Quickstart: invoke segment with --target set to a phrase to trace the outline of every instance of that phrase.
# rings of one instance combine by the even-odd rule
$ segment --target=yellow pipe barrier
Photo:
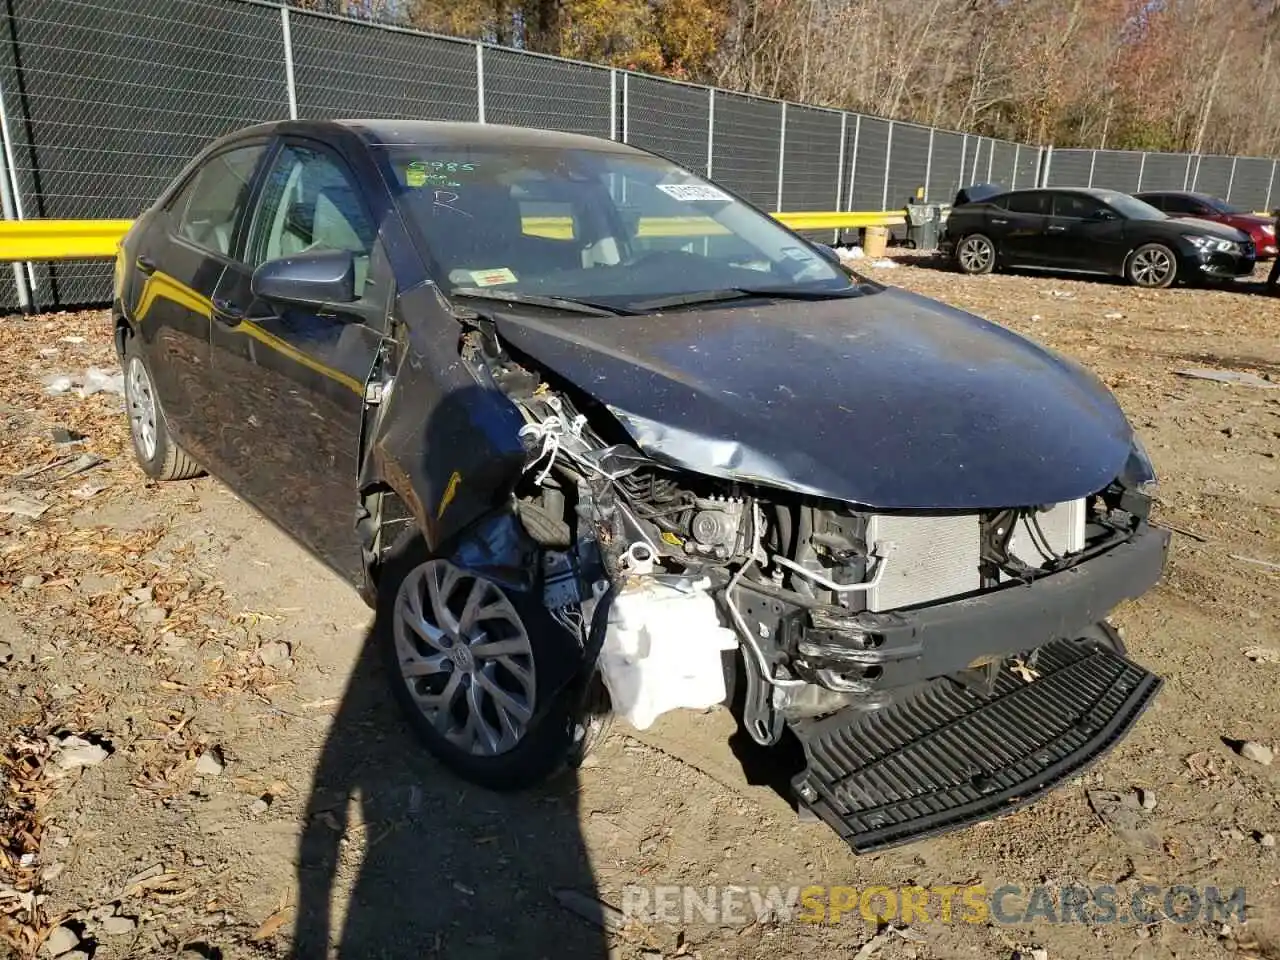
[[[90,259],[114,257],[121,239],[132,224],[132,220],[68,220],[47,219],[43,220],[0,221],[0,261],[36,261],[70,259]]]
[[[794,230],[827,230],[861,228],[871,226],[884,226],[901,225],[906,223],[905,212],[898,211],[852,212],[789,212],[771,214],[775,219]]]
[[[18,221],[0,221],[0,262],[111,258],[115,256],[119,243],[132,224],[132,220],[76,220],[38,219]],[[857,212],[797,212],[775,213],[773,217],[793,230],[822,231],[905,224],[905,215],[899,211]],[[729,233],[710,217],[643,218],[638,226],[640,237],[697,237]],[[572,224],[568,217],[529,217],[524,219],[524,233],[559,239],[572,238]]]

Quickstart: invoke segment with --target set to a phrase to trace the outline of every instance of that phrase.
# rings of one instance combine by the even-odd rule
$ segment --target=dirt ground
[[[115,368],[104,311],[0,320],[0,502],[20,511],[0,514],[0,911],[15,957],[33,953],[46,935],[70,958],[326,956],[433,958],[698,957],[1010,958],[1014,956],[1159,958],[1280,957],[1279,762],[1267,767],[1235,753],[1236,741],[1280,742],[1280,390],[1184,378],[1175,371],[1197,366],[1252,372],[1280,384],[1280,302],[1249,286],[1141,292],[1113,283],[1030,275],[964,278],[902,251],[898,266],[866,272],[996,320],[1082,360],[1112,388],[1138,427],[1161,476],[1157,519],[1179,531],[1164,584],[1114,615],[1132,655],[1168,681],[1132,735],[1087,774],[1009,817],[876,855],[856,857],[823,825],[801,821],[759,774],[748,775],[728,743],[733,723],[725,711],[669,716],[643,735],[618,726],[572,779],[532,795],[494,796],[449,777],[414,744],[388,699],[365,642],[371,615],[355,594],[213,479],[152,485],[133,465],[118,395],[46,394],[44,377]],[[1247,921],[944,923],[938,919],[880,931],[856,914],[819,925],[779,917],[637,922],[609,934],[579,918],[554,895],[569,889],[619,907],[632,883],[762,888],[817,885],[1114,886],[1125,896],[1144,884],[1247,889]],[[1101,820],[1086,792],[1140,790],[1154,809],[1129,811],[1128,828]]]

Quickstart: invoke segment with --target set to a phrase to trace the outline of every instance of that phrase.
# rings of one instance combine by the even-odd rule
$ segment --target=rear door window
[[[1172,215],[1188,215],[1198,212],[1201,205],[1191,198],[1179,196],[1166,196],[1159,208]]]
[[[235,227],[248,202],[254,172],[266,148],[266,144],[255,144],[219,153],[209,159],[179,196],[172,207],[176,220],[176,232],[180,237],[201,248],[225,257],[231,256]]]
[[[1029,215],[1038,215],[1043,216],[1049,214],[1049,195],[1043,192],[1014,193],[1008,196],[1005,206],[1010,212]]]
[[[1105,209],[1105,205],[1094,198],[1083,194],[1065,193],[1059,193],[1054,196],[1054,216],[1059,217],[1077,219],[1090,219],[1096,216],[1101,210]]]

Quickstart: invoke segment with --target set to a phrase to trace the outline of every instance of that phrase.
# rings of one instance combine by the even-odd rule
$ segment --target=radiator
[[[885,562],[885,572],[878,585],[867,593],[868,610],[880,611],[935,601],[947,597],[978,590],[981,585],[979,566],[980,554],[980,531],[978,515],[924,517],[918,516],[874,515],[869,519],[867,534],[868,544],[893,544],[892,552]]]
[[[883,611],[933,602],[980,589],[980,524],[978,515],[936,516],[871,515],[867,526],[867,542],[881,546],[894,544],[878,586],[867,592],[867,609]],[[1081,499],[1057,504],[1036,515],[1050,551],[1058,556],[1083,550],[1085,533],[1085,501]],[[1027,520],[1021,519],[1009,542],[1010,553],[1033,568],[1044,565],[1043,549],[1037,550]]]

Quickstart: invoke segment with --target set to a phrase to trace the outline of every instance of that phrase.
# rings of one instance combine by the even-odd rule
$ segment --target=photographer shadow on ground
[[[389,641],[390,621],[375,621],[363,642],[315,769],[297,860],[298,910],[291,956],[297,960],[321,960],[332,955],[369,960],[377,958],[520,958],[606,958],[606,933],[558,903],[553,892],[567,889],[594,903],[596,884],[579,823],[577,770],[564,771],[535,789],[500,794],[466,782],[431,756],[395,697],[402,679],[383,645]],[[422,460],[401,467],[457,469],[470,479],[494,470],[491,439],[514,433],[489,390],[437,380],[440,364],[429,357],[405,362],[391,403],[382,411],[393,437],[386,445]],[[394,578],[390,564],[410,575],[417,556],[393,547],[383,577]],[[557,671],[540,659],[537,683],[554,687]],[[474,489],[485,503],[491,492],[473,483],[457,496],[461,505]],[[394,604],[384,603],[378,617],[394,616]],[[409,442],[422,429],[422,444]]]
[[[593,897],[595,884],[577,819],[577,773],[564,773],[540,790],[509,794],[492,793],[459,780],[429,756],[410,730],[389,694],[388,679],[370,630],[320,755],[309,797],[297,864],[299,899],[292,958],[318,960],[333,955],[356,958],[603,958],[608,954],[604,934],[558,905],[551,891],[567,887]]]

